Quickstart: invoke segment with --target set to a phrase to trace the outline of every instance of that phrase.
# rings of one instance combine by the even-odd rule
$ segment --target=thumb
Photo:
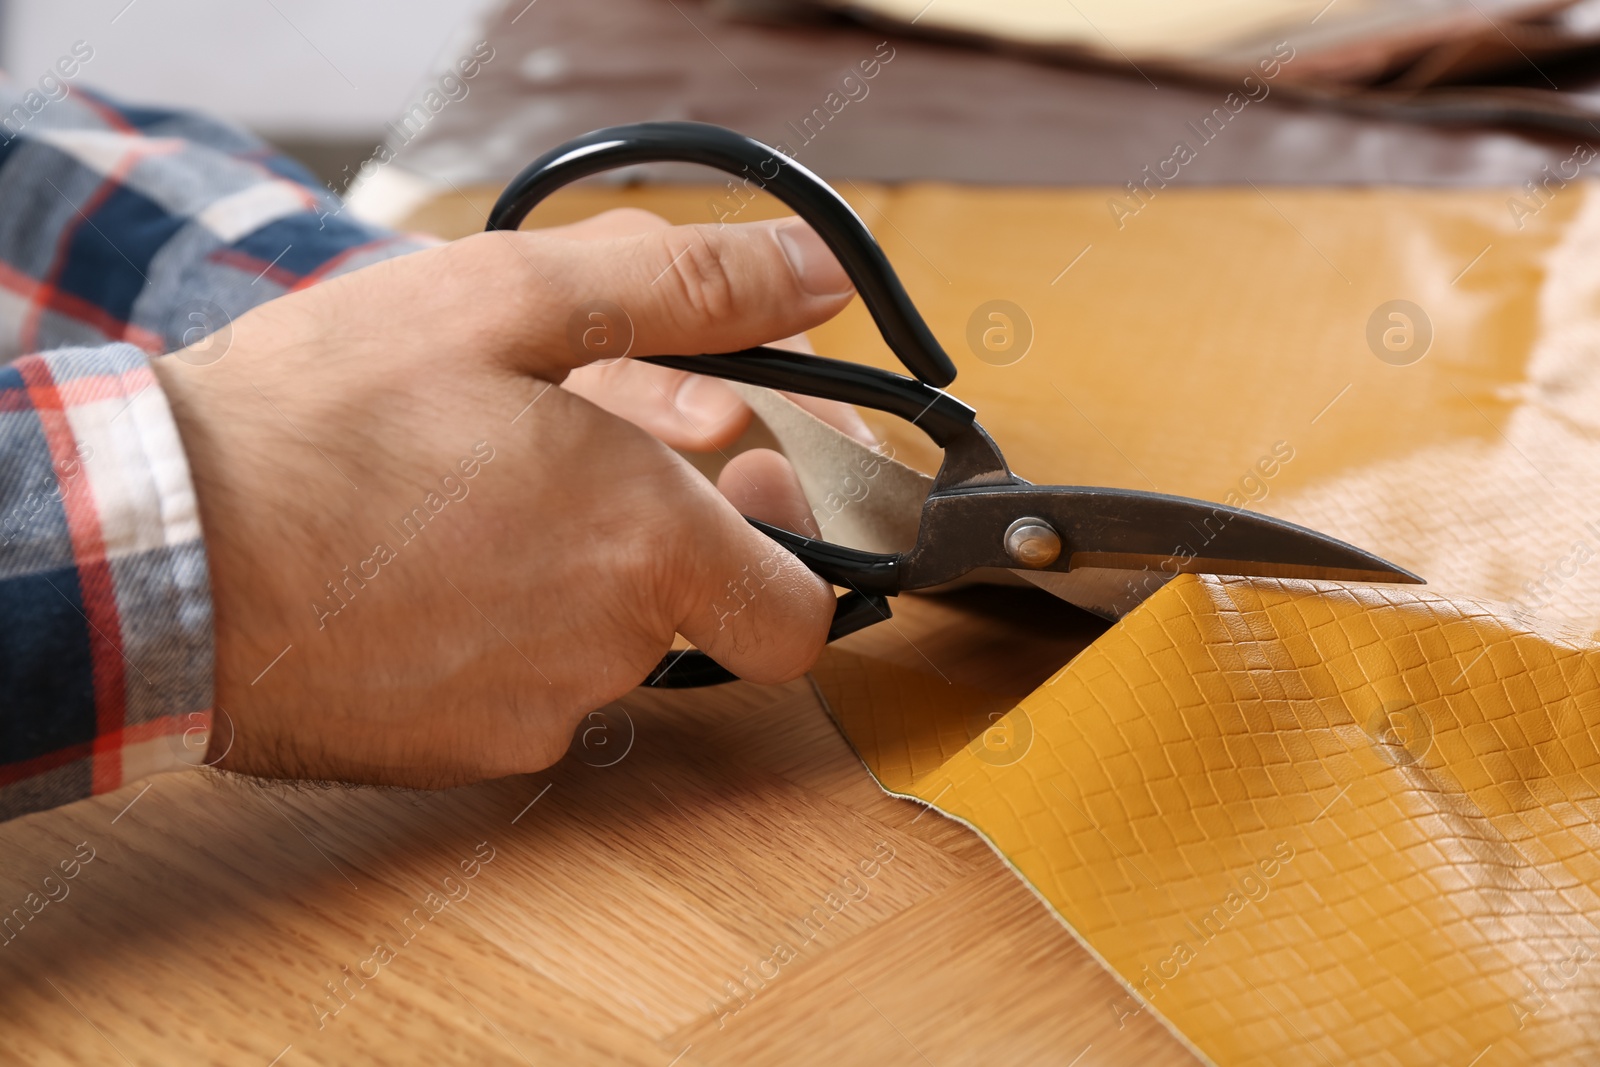
[[[737,350],[788,337],[828,320],[848,303],[854,291],[847,275],[818,235],[799,218],[743,224],[682,226],[580,243],[533,233],[517,234],[530,261],[539,265],[543,283],[534,314],[541,320],[522,332],[528,341],[511,349],[518,370],[555,380],[576,367],[605,356],[684,355]]]

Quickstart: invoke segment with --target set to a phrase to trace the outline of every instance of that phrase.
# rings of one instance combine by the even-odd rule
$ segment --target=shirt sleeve
[[[211,603],[198,517],[187,464],[173,419],[144,352],[129,344],[64,349],[18,359],[0,369],[0,818],[108,791],[153,772],[201,763],[211,718],[213,650]]]
[[[304,168],[243,131],[193,113],[122,105],[76,84],[64,99],[38,101],[38,94],[0,81],[0,360],[51,349],[126,341],[153,355],[176,350],[228,327],[233,318],[272,298],[432,243],[360,221]]]
[[[226,331],[235,317],[270,299],[430,243],[360,222],[301,167],[239,129],[186,112],[125,106],[76,85],[57,100],[0,82],[0,362],[0,426],[0,820],[111,790],[150,773],[199,765],[212,721],[213,635],[206,559],[188,467],[172,415],[151,370],[150,360],[184,347],[196,359],[226,358]],[[224,711],[215,729],[229,731]]]

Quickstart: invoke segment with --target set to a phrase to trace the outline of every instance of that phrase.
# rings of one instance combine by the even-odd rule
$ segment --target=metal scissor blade
[[[1058,571],[1087,568],[1189,572],[1293,578],[1424,584],[1421,578],[1374,555],[1319,532],[1258,513],[1188,498],[1111,488],[1015,485],[977,487],[931,495],[925,507],[922,536],[901,568],[904,588],[921,588],[951,580],[977,567],[1017,568],[1020,561],[1007,549],[1007,532],[1024,519],[1038,519],[1058,534],[1062,548],[1054,560],[1032,569]]]

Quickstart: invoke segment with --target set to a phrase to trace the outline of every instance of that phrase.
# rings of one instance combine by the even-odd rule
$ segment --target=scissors
[[[910,421],[943,450],[943,462],[922,506],[916,541],[900,553],[871,552],[837,545],[752,519],[746,520],[835,586],[849,591],[838,597],[829,642],[891,617],[887,597],[946,584],[981,568],[1057,573],[1092,568],[1423,584],[1418,576],[1333,537],[1266,515],[1191,498],[1117,488],[1035,485],[1015,475],[972,408],[942,390],[956,378],[956,367],[929,329],[867,226],[839,194],[813,172],[767,145],[722,127],[694,122],[653,122],[603,128],[568,142],[530,163],[504,190],[488,216],[487,230],[515,230],[538,203],[565,184],[611,169],[653,162],[686,162],[714,167],[777,197],[810,224],[839,259],[889,347],[913,377],[850,362],[759,347],[732,353],[643,357],[643,361],[690,372],[872,408]],[[734,680],[736,676],[696,649],[667,655],[643,684],[663,688],[692,688]],[[1201,550],[1180,554],[1173,546],[1192,542],[1204,530]]]

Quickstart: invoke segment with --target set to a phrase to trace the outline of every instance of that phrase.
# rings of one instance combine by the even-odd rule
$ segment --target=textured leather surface
[[[884,788],[921,799],[977,828],[1131,992],[1105,1009],[1121,1018],[1153,1009],[1203,1057],[1218,1064],[1343,1063],[1437,1064],[1584,1063],[1600,1058],[1600,793],[1600,646],[1591,635],[1600,597],[1600,200],[1582,191],[1557,226],[1484,240],[1502,259],[1466,293],[1457,293],[1430,242],[1471,239],[1468,210],[1449,227],[1423,210],[1393,214],[1387,236],[1309,237],[1364,284],[1430,294],[1437,348],[1389,378],[1392,392],[1455,395],[1456,405],[1372,395],[1342,411],[1343,433],[1307,446],[1331,408],[1306,407],[1291,491],[1271,493],[1262,506],[1378,551],[1430,578],[1427,590],[1184,576],[1156,592],[1020,705],[1008,710],[911,659],[894,664],[837,648],[815,672],[821,693]],[[1190,391],[1187,403],[1231,411],[1254,362],[1217,342],[1213,384]],[[1106,443],[1180,434],[1183,400],[1166,405],[1130,406]],[[1242,419],[1197,450],[1190,471],[1261,431],[1267,415]],[[1243,204],[1216,197],[1189,224],[1216,234],[1244,222]],[[1308,288],[1299,312],[1336,320],[1349,294],[1337,285]],[[1018,471],[1085,465],[1022,439]],[[1309,389],[1277,377],[1278,404],[1298,408]],[[1173,317],[1204,314],[1194,289],[1170,302]],[[1405,425],[1385,423],[1382,409],[1408,407]],[[1180,473],[1161,484],[1207,495]],[[1324,194],[1323,219],[1340,214],[1341,197]],[[1353,390],[1371,368],[1348,360]],[[1146,471],[1138,450],[1120,461]]]
[[[1487,1062],[1590,1062],[1600,1051],[1596,832],[1600,645],[1510,625],[1489,606],[1409,591],[1183,576],[1148,600],[1023,703],[973,738],[970,695],[925,676],[838,653],[818,671],[819,684],[852,741],[887,789],[918,797],[975,826],[1138,996],[1105,1007],[1122,1018],[1152,1006],[1205,1057],[1222,1064],[1341,1062],[1420,1064]]]

